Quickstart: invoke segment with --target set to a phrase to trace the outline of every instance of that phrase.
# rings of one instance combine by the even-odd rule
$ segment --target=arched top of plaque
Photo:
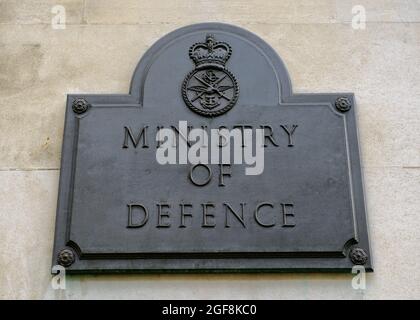
[[[144,55],[137,66],[132,79],[130,90],[130,95],[145,106],[152,105],[166,105],[184,101],[190,109],[202,115],[212,116],[221,114],[227,111],[235,105],[276,105],[292,94],[291,82],[286,67],[275,51],[264,41],[254,34],[239,27],[220,23],[201,23],[180,28],[166,35],[156,42]]]

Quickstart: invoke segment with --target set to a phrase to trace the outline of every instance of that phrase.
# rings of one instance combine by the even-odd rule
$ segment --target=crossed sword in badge
[[[228,101],[232,100],[226,96],[223,92],[234,87],[232,86],[217,86],[228,76],[226,75],[220,78],[217,77],[212,70],[208,70],[203,78],[201,79],[195,75],[193,77],[201,83],[205,85],[205,87],[201,86],[196,86],[188,87],[187,90],[195,91],[198,95],[190,102],[194,102],[205,94],[212,94],[217,93],[221,97],[222,97]],[[207,82],[204,78],[206,78],[211,82]]]

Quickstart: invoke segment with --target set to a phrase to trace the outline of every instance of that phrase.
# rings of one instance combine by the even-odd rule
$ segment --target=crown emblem
[[[215,36],[209,33],[206,37],[206,41],[202,43],[196,43],[191,46],[189,52],[189,56],[194,62],[197,67],[207,65],[219,65],[224,67],[227,61],[231,57],[232,51],[230,45],[224,42],[219,42],[215,41]]]
[[[189,50],[189,56],[195,64],[195,68],[186,77],[182,85],[182,95],[185,103],[194,112],[203,116],[212,117],[218,116],[223,114],[230,110],[237,102],[239,94],[239,86],[235,77],[225,66],[232,53],[232,49],[230,45],[224,42],[220,42],[216,41],[214,35],[208,34],[205,42],[193,44]]]

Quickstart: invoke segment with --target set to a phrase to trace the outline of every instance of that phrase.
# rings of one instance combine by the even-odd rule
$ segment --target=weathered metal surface
[[[258,37],[240,28],[218,23],[194,25],[177,30],[164,37],[148,50],[136,68],[129,95],[68,94],[53,261],[66,267],[68,272],[238,272],[349,271],[355,265],[363,265],[368,271],[372,271],[367,229],[357,135],[354,94],[348,93],[324,94],[293,94],[288,74],[284,65],[273,49]],[[158,164],[156,135],[160,128],[176,128],[179,132],[184,124],[194,128],[203,128],[211,137],[211,130],[219,128],[246,130],[264,129],[264,171],[258,175],[245,175],[246,164],[219,165]]]

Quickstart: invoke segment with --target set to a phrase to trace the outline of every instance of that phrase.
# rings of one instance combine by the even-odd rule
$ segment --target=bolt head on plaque
[[[75,253],[70,249],[64,249],[59,252],[57,259],[58,264],[64,267],[68,267],[72,265],[74,263],[75,259]]]
[[[352,262],[356,265],[363,265],[367,263],[368,257],[366,253],[363,249],[359,248],[352,248],[350,252],[349,256]]]
[[[187,106],[193,111],[203,116],[212,117],[218,116],[227,112],[236,104],[239,94],[239,87],[235,76],[224,66],[232,53],[230,45],[224,42],[216,42],[213,35],[207,35],[205,43],[197,43],[191,46],[189,52],[189,56],[194,62],[196,66],[186,77],[182,86],[182,96]]]
[[[90,106],[88,102],[85,99],[79,98],[73,101],[72,107],[73,111],[77,114],[81,114],[86,112]]]
[[[345,97],[341,97],[337,99],[335,103],[336,109],[341,112],[346,112],[350,110],[351,108],[351,103],[349,98]]]

